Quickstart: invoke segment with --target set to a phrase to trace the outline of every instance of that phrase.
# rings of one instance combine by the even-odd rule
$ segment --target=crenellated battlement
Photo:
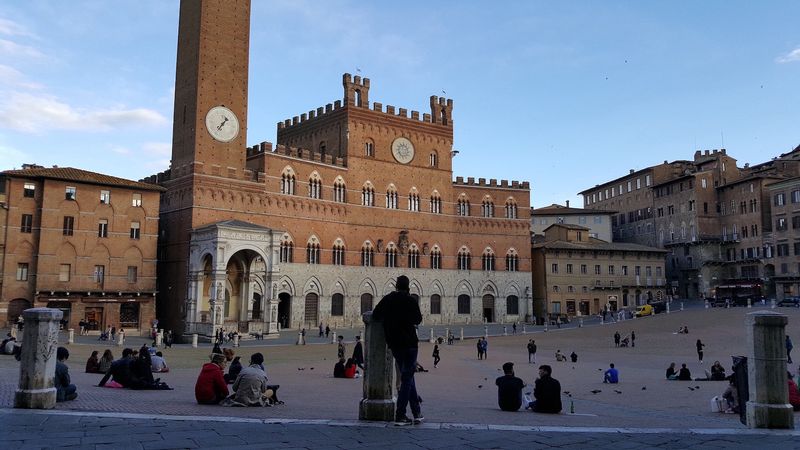
[[[519,181],[513,180],[509,182],[508,180],[499,180],[499,184],[497,179],[489,179],[488,181],[484,178],[480,178],[476,181],[474,177],[467,177],[466,180],[462,176],[458,176],[453,182],[453,186],[465,186],[490,188],[509,189],[530,190],[530,185],[528,181]]]
[[[329,115],[346,107],[360,108],[413,121],[439,125],[449,128],[453,126],[452,118],[453,100],[442,97],[430,96],[431,113],[423,113],[420,121],[420,111],[409,111],[405,108],[397,108],[392,105],[385,105],[375,101],[370,109],[369,97],[370,79],[345,73],[343,76],[344,98],[316,109],[277,123],[277,129],[279,133],[290,129],[295,126],[309,123]]]
[[[262,142],[247,149],[247,159],[253,158],[268,154],[274,154],[286,156],[339,167],[345,167],[345,159],[338,157],[334,157],[329,154],[324,154],[310,150],[278,144],[273,149],[273,144],[269,142]]]

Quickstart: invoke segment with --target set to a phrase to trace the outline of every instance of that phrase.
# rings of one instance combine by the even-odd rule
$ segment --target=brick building
[[[72,168],[46,168],[27,164],[22,170],[8,170],[0,173],[0,273],[0,322],[13,323],[24,309],[44,306],[61,309],[68,326],[77,329],[79,321],[85,320],[93,331],[112,326],[134,332],[148,330],[155,316],[156,286],[156,257],[160,187]]]
[[[569,224],[553,224],[546,229],[543,236],[535,238],[532,247],[533,275],[533,293],[536,316],[554,318],[558,316],[585,316],[600,313],[605,307],[612,311],[626,308],[631,309],[636,306],[666,298],[666,289],[664,265],[666,250],[629,243],[613,243],[590,237],[590,228]]]
[[[607,211],[570,207],[568,200],[566,206],[562,205],[554,204],[544,207],[531,209],[531,232],[534,237],[544,235],[544,230],[554,224],[562,224],[583,226],[589,228],[589,237],[595,238],[609,242],[612,241],[612,234],[611,219],[616,213],[611,211]]]
[[[770,184],[767,189],[772,207],[772,211],[770,219],[773,226],[773,237],[775,244],[774,277],[777,300],[787,297],[800,295],[800,176],[790,179]]]
[[[738,167],[736,161],[725,150],[697,151],[691,161],[664,162],[581,192],[586,208],[621,211],[612,221],[614,241],[644,243],[669,250],[666,269],[671,292],[679,296],[693,298],[717,295],[719,289],[725,289],[728,296],[739,289],[740,295],[757,296],[775,296],[775,243],[773,233],[769,184],[800,175],[800,146],[790,152],[758,165]]]
[[[369,102],[370,79],[343,75],[344,98],[277,124],[277,146],[264,142],[247,148],[247,112],[249,1],[225,2],[207,0],[181,3],[178,49],[172,162],[169,170],[148,179],[167,188],[162,197],[159,284],[164,301],[159,303],[159,318],[186,332],[209,333],[215,325],[246,332],[274,333],[280,327],[316,327],[321,321],[334,327],[359,325],[361,314],[392,289],[395,277],[407,274],[427,322],[522,321],[530,312],[529,183],[452,177],[453,101],[430,96],[430,114]]]

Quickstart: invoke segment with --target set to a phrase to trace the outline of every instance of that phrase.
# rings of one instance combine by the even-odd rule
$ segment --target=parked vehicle
[[[796,307],[800,307],[800,297],[786,297],[777,303],[777,306]]]
[[[655,313],[655,309],[652,305],[648,304],[637,307],[635,314],[636,317],[642,317],[652,315],[656,314]]]

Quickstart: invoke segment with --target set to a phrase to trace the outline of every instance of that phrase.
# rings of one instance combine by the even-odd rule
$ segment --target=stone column
[[[117,346],[121,346],[120,347],[124,345],[124,332],[118,332],[117,335]]]
[[[69,344],[73,344],[74,342],[74,330],[73,328],[69,328],[68,331],[68,339],[67,343]]]
[[[359,405],[359,420],[380,421],[388,422],[394,420],[396,404],[392,394],[392,383],[394,368],[393,357],[386,345],[384,331],[382,322],[372,321],[372,311],[367,311],[362,316],[365,326],[364,346],[365,356],[365,367],[363,381],[363,397]]]
[[[434,330],[432,326],[430,329],[430,334],[429,343],[434,343],[435,341]]]
[[[20,365],[18,388],[15,393],[14,408],[44,409],[52,409],[56,403],[56,389],[54,385],[57,343],[59,328],[59,323],[63,316],[62,311],[48,308],[34,308],[23,311],[22,315],[24,319],[23,342]]]
[[[239,347],[239,340],[240,338],[238,334],[236,334],[235,336],[234,334],[233,345],[235,347]]]
[[[192,335],[192,346],[193,348],[197,348],[198,346],[198,333],[197,335],[196,333]]]
[[[266,338],[272,338],[276,339],[280,337],[280,326],[278,320],[278,306],[279,300],[270,298],[267,302],[266,312],[269,319]]]
[[[336,331],[332,329],[331,332],[331,344],[337,344],[337,336]],[[366,334],[365,335],[366,337]]]
[[[788,321],[787,316],[769,311],[761,311],[747,314],[746,318],[748,357],[748,376],[749,398],[746,405],[746,419],[748,428],[794,428],[793,408],[788,402],[787,367],[787,356],[785,346],[785,327]]]
[[[163,330],[158,330],[156,334],[155,346],[159,348],[162,347],[163,339]]]
[[[460,329],[460,339],[458,340],[463,341],[464,339],[464,330],[462,326]]]

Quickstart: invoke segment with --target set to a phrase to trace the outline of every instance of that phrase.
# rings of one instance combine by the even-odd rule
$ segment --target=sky
[[[800,1],[677,0],[673,1],[445,1],[252,0],[248,145],[276,140],[276,123],[342,98],[341,74],[347,72],[371,78],[370,101],[428,113],[430,94],[454,99],[454,176],[530,181],[532,207],[572,201],[571,207],[583,204],[577,192],[663,161],[691,159],[695,150],[725,148],[741,165],[764,162],[800,145]],[[175,0],[28,0],[0,2],[0,170],[19,168],[24,163],[75,167],[136,180],[169,168],[179,3]]]

